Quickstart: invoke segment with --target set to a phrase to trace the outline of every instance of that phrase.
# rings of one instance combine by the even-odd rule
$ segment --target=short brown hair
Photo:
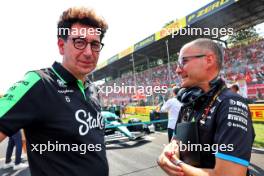
[[[97,15],[93,9],[84,7],[72,7],[63,12],[61,16],[60,17],[57,27],[58,36],[57,37],[62,39],[67,40],[68,37],[68,33],[64,33],[62,34],[59,32],[61,28],[62,29],[71,29],[72,25],[78,23],[84,25],[90,26],[92,27],[99,28],[101,32],[100,39],[102,40],[106,31],[107,31],[108,27],[108,26],[105,20],[101,17]]]

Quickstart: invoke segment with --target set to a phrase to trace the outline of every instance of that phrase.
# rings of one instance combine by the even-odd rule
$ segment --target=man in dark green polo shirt
[[[24,80],[18,82],[11,87],[0,101],[0,142],[7,136],[11,136],[20,129],[24,128],[27,141],[27,149],[29,164],[32,176],[52,175],[53,176],[79,176],[83,175],[100,176],[108,176],[108,165],[104,142],[104,122],[100,110],[100,106],[96,87],[87,79],[87,75],[95,69],[98,60],[99,54],[103,46],[101,42],[104,35],[108,27],[105,21],[101,17],[97,16],[93,10],[81,7],[80,9],[76,7],[64,11],[58,23],[58,46],[60,54],[63,56],[62,63],[55,62],[51,68],[42,69],[37,71],[31,71],[26,74]]]

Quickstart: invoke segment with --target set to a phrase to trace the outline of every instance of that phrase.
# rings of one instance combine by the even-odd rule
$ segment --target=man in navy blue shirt
[[[184,45],[180,52],[178,64],[176,71],[182,78],[181,89],[178,94],[178,98],[183,104],[178,121],[175,139],[170,144],[166,146],[159,158],[158,163],[161,167],[168,175],[179,176],[246,176],[247,170],[250,160],[252,146],[255,135],[252,123],[250,111],[245,99],[239,95],[230,91],[218,75],[222,67],[223,57],[223,48],[210,39],[200,38]]]
[[[101,176],[107,176],[109,171],[104,142],[104,121],[101,115],[99,101],[96,87],[88,80],[87,75],[93,71],[96,67],[100,52],[103,46],[102,39],[108,27],[105,21],[92,10],[83,7],[71,8],[63,12],[58,23],[58,45],[59,51],[62,56],[62,63],[55,62],[52,67],[35,71],[31,71],[26,74],[24,80],[18,82],[11,87],[0,101],[0,138],[1,142],[6,136],[11,136],[16,133],[19,129],[24,128],[27,141],[27,151],[30,170],[32,176],[42,176],[46,175],[59,176],[78,176],[82,175]]]

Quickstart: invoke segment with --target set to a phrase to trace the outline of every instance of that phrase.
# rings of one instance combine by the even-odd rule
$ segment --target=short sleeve
[[[255,135],[254,130],[252,123],[250,111],[248,106],[244,98],[236,96],[238,97],[225,98],[221,103],[219,108],[217,112],[216,127],[216,134],[214,138],[214,143],[218,144],[218,151],[215,155],[216,157],[221,159],[230,161],[244,166],[248,166],[250,159],[252,146],[254,139]]]
[[[15,133],[20,129],[25,127],[32,122],[35,116],[36,109],[33,98],[38,94],[37,86],[39,83],[41,78],[37,73],[33,72],[28,72],[25,76],[23,80],[19,81],[12,86],[2,98],[0,98],[0,131],[7,135],[7,136],[11,136]]]

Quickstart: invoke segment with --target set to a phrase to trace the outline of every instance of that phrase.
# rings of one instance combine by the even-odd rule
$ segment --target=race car
[[[102,116],[104,117],[105,123],[105,142],[107,143],[115,141],[134,140],[138,139],[152,132],[154,132],[154,126],[151,124],[142,123],[140,119],[135,118],[131,118],[128,122],[129,123],[124,124],[120,118],[120,117],[113,113],[108,111],[102,111]]]

